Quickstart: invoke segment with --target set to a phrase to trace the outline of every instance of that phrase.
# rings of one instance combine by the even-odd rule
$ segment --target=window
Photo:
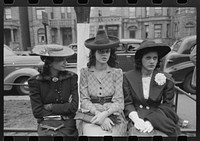
[[[44,43],[46,39],[45,38],[45,30],[43,28],[39,28],[41,29],[38,29],[38,42],[40,43]]]
[[[145,25],[145,38],[148,38],[149,32],[149,25]]]
[[[72,17],[71,12],[71,7],[67,7],[67,18],[71,18]]]
[[[57,29],[53,28],[51,31],[52,43],[56,43],[56,35]]]
[[[149,9],[151,8],[147,7],[145,9],[145,16],[148,17],[149,17]]]
[[[170,36],[170,24],[167,24],[167,28],[166,37],[169,38]]]
[[[65,8],[63,7],[61,7],[61,19],[64,19],[65,17]]]
[[[129,33],[129,37],[131,38],[135,38],[135,30],[130,30]]]
[[[154,37],[157,38],[161,38],[162,33],[161,35],[162,28],[162,25],[161,24],[157,24],[155,25],[154,26]]]
[[[6,20],[11,19],[12,19],[11,10],[11,8],[5,8],[5,18]]]
[[[162,16],[162,8],[160,7],[155,7],[155,14],[153,15],[158,16]]]
[[[108,25],[110,26],[106,26],[106,30],[108,35],[111,36],[119,37],[118,36],[118,28],[120,28],[116,25]]]
[[[42,12],[45,12],[45,9],[43,8],[36,8],[36,18],[38,19],[42,19]]]
[[[131,7],[130,9],[129,7],[129,17],[131,18],[135,18],[136,16],[136,11],[135,7]]]

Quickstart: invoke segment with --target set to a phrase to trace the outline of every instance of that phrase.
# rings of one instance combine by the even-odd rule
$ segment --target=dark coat
[[[180,131],[179,127],[176,125],[179,119],[172,106],[173,105],[174,95],[174,91],[175,89],[173,80],[171,79],[169,74],[165,73],[164,74],[166,77],[166,83],[162,85],[158,85],[155,81],[155,75],[158,73],[164,73],[157,70],[153,72],[150,84],[149,97],[148,99],[144,99],[143,93],[142,80],[142,76],[141,71],[136,70],[132,70],[124,74],[123,91],[124,92],[125,106],[124,113],[125,111],[125,116],[128,117],[129,113],[133,111],[137,111],[139,117],[145,120],[149,120],[151,122],[155,129],[157,129],[169,135],[177,135]],[[173,131],[177,129],[177,132]],[[142,104],[142,109],[141,107]]]
[[[50,76],[44,76],[40,74],[29,79],[28,81],[30,92],[30,99],[33,113],[34,117],[38,119],[38,121],[42,120],[42,117],[52,115],[62,115],[70,117],[68,118],[73,118],[78,108],[78,100],[79,102],[78,95],[78,87],[77,82],[78,78],[77,74],[73,73],[74,72],[64,71],[66,72],[62,72],[59,76],[59,80],[56,82],[52,81]],[[52,111],[48,111],[44,109],[43,105],[48,104],[49,104],[52,103]],[[72,100],[70,103],[69,98],[71,96],[72,96]]]

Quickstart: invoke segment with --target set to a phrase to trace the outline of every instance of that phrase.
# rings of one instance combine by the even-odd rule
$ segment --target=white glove
[[[149,121],[145,121],[145,129],[141,132],[146,133],[146,132],[150,133],[154,128],[150,122]]]
[[[141,131],[145,130],[145,123],[143,119],[139,118],[139,117],[136,111],[134,111],[130,113],[129,116],[129,117],[134,123],[135,128]]]

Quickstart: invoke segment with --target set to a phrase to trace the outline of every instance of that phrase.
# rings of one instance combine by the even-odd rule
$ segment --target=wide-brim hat
[[[95,50],[106,49],[118,47],[120,42],[118,38],[113,36],[108,36],[105,30],[101,29],[100,28],[97,32],[96,37],[94,37],[90,38],[85,41],[85,46],[90,49]]]
[[[150,50],[148,51],[156,51],[158,53],[158,57],[161,59],[162,58],[171,51],[171,48],[167,45],[163,43],[157,43],[154,41],[146,41],[142,42],[140,46],[136,51],[135,55],[135,59],[140,58],[138,57],[142,55],[142,52]]]
[[[53,57],[66,57],[70,56],[74,54],[74,51],[70,48],[66,46],[66,47],[61,45],[53,44],[46,44],[44,45],[36,45],[32,50],[32,52],[40,56]]]

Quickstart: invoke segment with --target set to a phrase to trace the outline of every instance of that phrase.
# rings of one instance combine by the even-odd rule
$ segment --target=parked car
[[[67,46],[68,47],[74,50],[75,53],[73,55],[68,58],[68,63],[77,63],[77,43],[73,43]]]
[[[9,85],[12,83],[23,84],[27,84],[27,79],[30,78],[30,77],[38,74],[37,67],[37,66],[41,61],[39,56],[20,56],[14,53],[8,46],[4,45],[4,90],[7,91],[12,90],[16,90],[18,94],[27,94],[29,93],[28,88],[28,86],[24,86],[16,85],[18,86]]]
[[[161,69],[165,72],[172,74],[173,79],[175,80],[176,84],[181,84],[181,86],[185,91],[193,94],[196,93],[196,89],[191,85],[192,76],[194,68],[194,64],[191,62],[189,57],[190,53],[196,44],[196,35],[192,35],[194,36],[188,36],[179,40],[178,40],[172,45],[171,49],[172,49],[170,53],[168,53],[168,54],[163,61],[163,63]]]
[[[122,69],[123,71],[124,72],[128,71],[134,68],[134,58],[136,50],[140,45],[143,41],[144,40],[138,39],[120,39],[120,43],[118,48],[117,46],[116,52],[118,59],[118,63],[119,63],[118,67]]]

